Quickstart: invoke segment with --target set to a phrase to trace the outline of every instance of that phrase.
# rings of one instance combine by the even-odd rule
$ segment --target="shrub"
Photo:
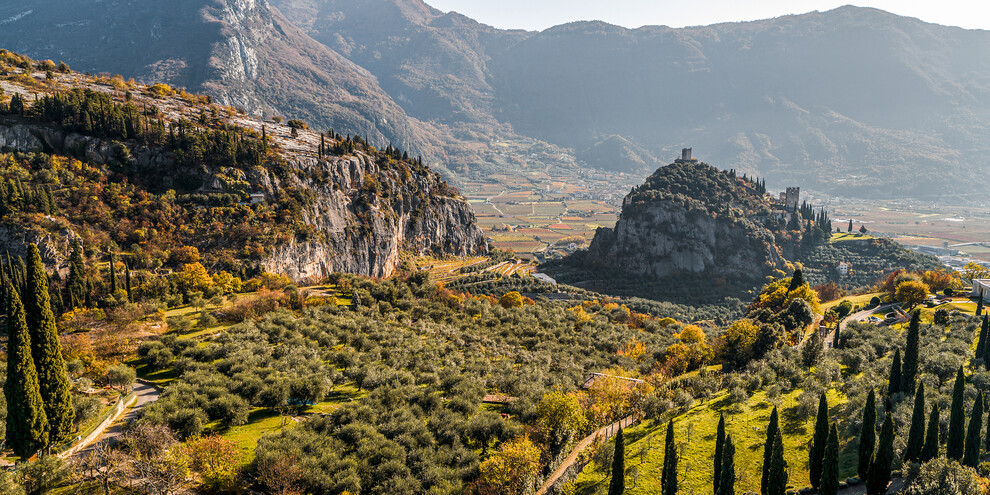
[[[191,461],[191,466],[200,476],[202,483],[202,488],[209,492],[223,492],[233,489],[236,483],[240,462],[240,455],[236,444],[217,435],[212,435],[205,437],[193,438],[186,443],[186,449]]]
[[[72,402],[73,408],[75,412],[75,425],[81,425],[98,416],[104,405],[102,401],[95,397],[89,396],[84,396],[80,397],[75,397]]]
[[[155,370],[159,370],[167,368],[174,358],[172,351],[163,345],[160,345],[149,350],[144,358],[145,362]]]

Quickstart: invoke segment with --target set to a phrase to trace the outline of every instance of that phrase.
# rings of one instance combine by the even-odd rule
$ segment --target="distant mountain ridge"
[[[990,150],[990,59],[990,32],[935,25],[873,9],[852,7],[758,21],[676,29],[660,26],[627,29],[600,22],[575,22],[536,32],[498,30],[455,13],[444,13],[419,0],[252,0],[180,0],[165,13],[143,4],[118,1],[12,0],[0,6],[0,44],[39,58],[63,59],[79,68],[140,75],[152,73],[256,110],[276,112],[401,145],[453,168],[481,170],[492,154],[483,151],[494,139],[522,134],[566,148],[595,167],[648,169],[688,145],[708,161],[729,164],[741,173],[766,177],[773,188],[793,184],[850,196],[887,197],[939,197],[959,202],[990,185],[980,161]],[[597,153],[622,143],[613,162]],[[198,22],[183,23],[192,11]],[[241,77],[258,69],[258,78]]]

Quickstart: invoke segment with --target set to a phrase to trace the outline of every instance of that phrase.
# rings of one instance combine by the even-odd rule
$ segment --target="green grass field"
[[[879,297],[883,300],[885,293],[869,293],[865,294],[846,296],[842,298],[822,304],[822,309],[827,310],[835,307],[847,300],[854,306],[866,306],[873,297]]]
[[[849,233],[844,232],[840,233],[833,233],[830,239],[830,242],[838,242],[854,240],[864,240],[873,239],[873,236],[868,235],[855,232]]]
[[[680,452],[678,467],[680,493],[711,493],[714,442],[720,411],[725,414],[728,434],[732,435],[736,449],[736,493],[759,492],[765,430],[773,406],[763,391],[756,393],[735,412],[727,393],[700,404],[674,419],[675,438]],[[658,424],[648,421],[626,429],[626,466],[627,470],[626,493],[632,495],[660,493],[660,485],[666,424]],[[807,420],[799,419],[795,413],[800,389],[779,397],[779,414],[789,472],[789,486],[800,488],[809,485],[807,466],[807,446],[814,428],[814,414]],[[608,480],[592,461],[576,479],[577,493],[585,495],[607,492]],[[840,477],[854,476],[857,462],[856,439],[846,438],[840,444]],[[830,408],[846,402],[840,393],[831,390],[828,394]],[[611,444],[603,448],[613,448]]]

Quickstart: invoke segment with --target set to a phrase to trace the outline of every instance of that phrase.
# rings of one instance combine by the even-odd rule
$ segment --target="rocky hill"
[[[679,274],[705,274],[711,277],[759,278],[776,267],[781,259],[772,232],[752,219],[770,213],[770,206],[752,184],[704,163],[675,163],[659,169],[625,198],[620,217],[614,229],[600,228],[587,251],[580,254],[586,267],[621,271],[641,277],[663,278]]]
[[[174,91],[166,85],[149,87],[112,79],[62,72],[7,52],[0,52],[0,87],[7,96],[0,97],[0,148],[6,151],[0,176],[26,189],[52,189],[60,215],[29,204],[20,204],[4,217],[6,227],[28,231],[35,238],[62,239],[81,237],[89,244],[126,246],[151,258],[182,260],[172,255],[194,247],[211,266],[233,268],[247,263],[300,280],[340,271],[382,277],[392,274],[403,252],[463,255],[488,250],[468,204],[435,172],[396,149],[377,150],[360,137],[323,134],[306,129],[304,122],[264,123],[237,112],[234,108],[210,103],[210,98]]]
[[[914,253],[887,239],[865,238],[861,241],[830,242],[832,227],[827,212],[814,210],[805,204],[797,209],[788,208],[766,193],[764,181],[737,176],[735,170],[726,171],[693,160],[679,161],[660,168],[624,198],[621,214],[614,228],[599,228],[588,249],[544,266],[546,271],[562,282],[609,294],[638,296],[690,305],[717,304],[727,298],[749,299],[752,290],[760,286],[767,275],[781,276],[797,262],[808,268],[809,280],[816,284],[831,282],[851,288],[867,286],[894,269],[931,270],[941,267],[935,258]],[[856,268],[856,275],[840,276],[836,270],[839,262],[852,263]]]

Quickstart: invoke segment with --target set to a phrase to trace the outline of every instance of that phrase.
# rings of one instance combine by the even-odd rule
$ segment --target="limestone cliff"
[[[613,229],[599,228],[587,252],[578,255],[583,266],[655,279],[684,274],[706,274],[714,277],[761,278],[781,261],[773,234],[755,219],[769,213],[769,206],[749,183],[708,165],[695,163],[676,163],[659,169],[641,186],[633,190],[625,199],[620,218]]]
[[[268,201],[287,196],[300,197],[301,219],[310,235],[285,239],[275,245],[263,246],[265,254],[259,263],[268,271],[286,274],[297,281],[338,271],[381,277],[391,275],[398,264],[400,252],[464,255],[488,251],[486,241],[468,204],[437,174],[413,162],[392,159],[371,148],[318,158],[309,144],[317,134],[305,131],[290,139],[288,129],[269,124],[269,138],[281,144],[278,162],[254,167],[191,167],[180,165],[172,152],[157,148],[135,145],[128,149],[118,142],[85,135],[15,117],[0,117],[0,149],[70,154],[94,163],[114,162],[128,171],[132,180],[160,181],[168,187],[180,177],[202,184],[196,191],[224,193],[226,182],[240,183]],[[0,230],[2,239],[45,239],[45,233]],[[224,245],[227,232],[215,232],[215,238],[198,240],[203,249]],[[66,246],[52,245],[52,253],[64,252]],[[55,237],[62,239],[72,238],[71,229]],[[57,267],[60,258],[53,253],[51,259]]]

